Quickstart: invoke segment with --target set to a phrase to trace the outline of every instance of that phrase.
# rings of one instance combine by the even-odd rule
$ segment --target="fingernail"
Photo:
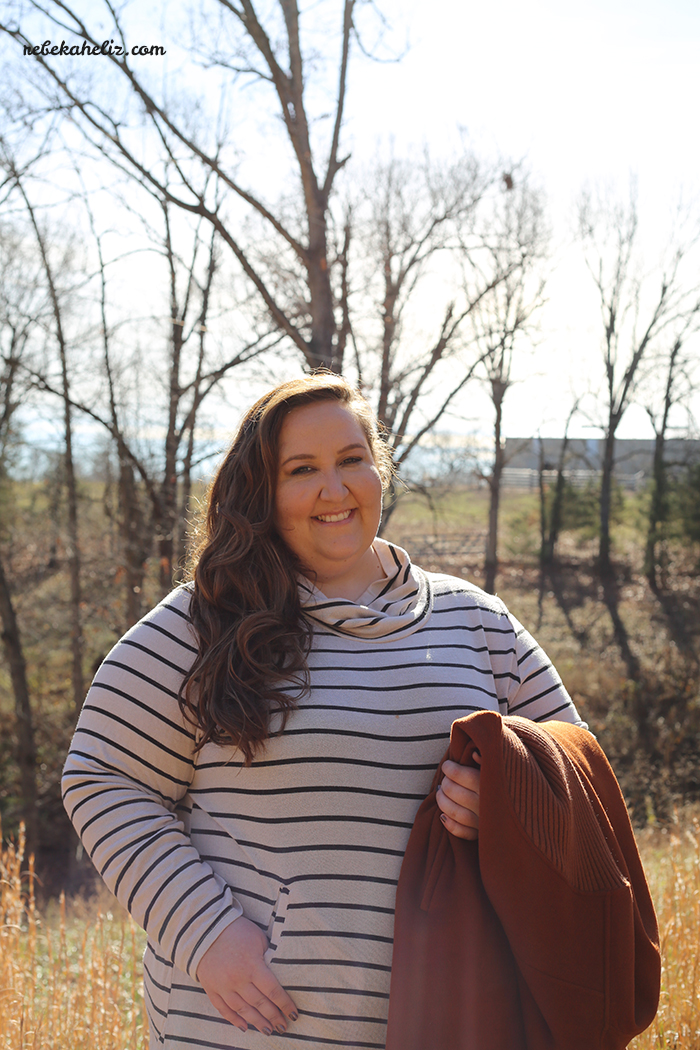
[[[444,813],[442,815],[441,813],[440,819],[443,824],[446,824],[446,821],[447,819]]]
[[[294,1021],[298,1020],[298,1015],[296,1012],[289,1014],[291,1020]]]
[[[281,1024],[276,1027],[276,1031],[280,1034],[284,1034],[286,1032],[286,1028],[282,1025]]]
[[[267,1036],[271,1036],[272,1034],[272,1029],[266,1027],[262,1029],[263,1033]]]

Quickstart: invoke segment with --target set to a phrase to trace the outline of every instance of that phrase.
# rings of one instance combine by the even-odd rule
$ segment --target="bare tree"
[[[542,266],[546,253],[548,239],[541,198],[525,181],[518,187],[510,174],[503,212],[494,217],[492,254],[505,278],[492,287],[473,313],[474,338],[483,360],[481,372],[493,406],[493,458],[490,472],[481,474],[489,485],[489,508],[487,542],[485,557],[485,589],[493,593],[498,569],[498,538],[501,485],[506,459],[503,425],[504,399],[513,381],[513,361],[524,346],[532,345],[534,316],[544,303],[545,279]]]
[[[323,96],[320,112],[327,112],[326,70],[313,81],[320,51],[313,56],[314,41],[305,42],[297,0],[281,0],[262,14],[251,0],[208,0],[202,6],[198,23],[197,55],[216,82],[215,94],[225,99],[239,86],[256,86],[281,119],[284,143],[303,199],[302,215],[288,221],[282,209],[276,208],[239,180],[240,152],[224,148],[221,118],[190,119],[193,107],[172,102],[176,90],[171,83],[158,92],[143,65],[128,54],[129,12],[118,13],[108,0],[91,6],[89,20],[63,0],[29,1],[37,32],[70,33],[98,50],[105,35],[100,24],[105,17],[115,28],[110,31],[123,54],[105,54],[114,75],[88,86],[76,70],[48,56],[35,55],[36,84],[51,106],[65,110],[101,154],[128,171],[164,201],[209,221],[232,253],[276,324],[302,355],[308,367],[328,366],[339,372],[343,367],[342,319],[336,315],[328,242],[328,208],[336,177],[347,160],[340,148],[351,46],[356,35],[356,0],[343,0],[338,9],[337,40],[338,53],[329,132],[319,131],[313,96]],[[276,273],[266,262],[285,258],[305,287],[304,308],[295,315],[276,293]],[[6,18],[0,28],[24,47],[32,44],[23,28]],[[274,251],[260,251],[259,230],[244,217],[257,216]],[[233,202],[227,209],[211,187],[213,175]],[[133,134],[137,128],[146,128],[151,135]]]
[[[584,249],[586,262],[597,292],[603,325],[602,351],[605,379],[604,393],[603,446],[600,501],[599,569],[603,576],[612,574],[610,523],[616,432],[635,392],[642,364],[659,338],[685,323],[685,319],[697,310],[698,284],[696,274],[686,275],[692,251],[697,243],[697,236],[677,235],[673,237],[663,263],[650,274],[644,274],[640,249],[636,185],[633,181],[625,203],[586,189],[579,202],[579,233]]]
[[[433,164],[426,150],[420,161],[401,161],[394,157],[371,171],[363,201],[356,208],[355,265],[353,269],[356,284],[364,279],[364,297],[351,328],[361,386],[374,397],[378,416],[393,436],[398,462],[403,462],[430,424],[427,420],[414,429],[415,409],[448,358],[456,373],[446,390],[442,384],[440,403],[446,406],[455,398],[465,371],[456,355],[465,345],[466,320],[481,298],[505,275],[499,271],[479,272],[474,256],[483,246],[476,228],[484,196],[493,188],[494,174],[469,150],[450,163]]]
[[[68,342],[65,329],[65,300],[56,278],[56,265],[51,261],[47,236],[40,224],[35,206],[29,197],[26,185],[27,173],[20,171],[13,157],[3,144],[2,157],[3,168],[23,203],[37,246],[50,303],[53,338],[58,355],[60,374],[60,392],[63,415],[63,437],[64,441],[63,468],[67,499],[68,525],[68,559],[70,587],[71,655],[71,677],[74,707],[79,711],[84,699],[83,651],[84,647],[82,617],[81,559],[78,514],[78,492],[73,447],[73,413],[70,385]]]
[[[551,494],[551,498],[548,502],[544,474],[546,467],[543,440],[539,441],[539,479],[540,501],[540,529],[541,537],[540,562],[543,569],[554,562],[556,547],[562,525],[566,479],[565,471],[568,457],[569,435],[569,427],[580,406],[580,399],[576,397],[567,416],[563,437],[560,444],[558,453],[554,486]]]
[[[106,405],[96,402],[92,391],[72,404],[106,429],[114,443],[118,467],[119,516],[124,554],[124,578],[126,589],[126,620],[129,625],[139,618],[146,563],[155,545],[159,563],[160,589],[165,594],[178,574],[186,543],[185,518],[199,446],[195,434],[207,399],[233,370],[265,353],[279,342],[280,335],[266,325],[247,342],[214,354],[209,346],[215,285],[220,265],[219,235],[210,227],[206,238],[202,237],[201,219],[191,230],[176,232],[170,202],[160,201],[160,225],[147,231],[153,252],[162,259],[167,287],[167,310],[165,352],[144,363],[127,365],[124,343],[117,338],[118,321],[110,323],[109,312],[119,314],[110,298],[109,269],[121,259],[107,258],[89,201],[85,203],[96,248],[99,286],[99,326],[103,372],[106,388]],[[158,454],[150,441],[144,448],[138,435],[147,421],[139,419],[135,399],[123,377],[128,371],[133,384],[164,392],[164,404],[158,396],[149,398],[149,418],[164,433]],[[42,375],[34,379],[48,392],[58,393]],[[160,329],[164,319],[156,317]]]
[[[644,570],[652,588],[658,587],[659,547],[669,515],[669,481],[666,451],[672,413],[675,407],[685,402],[697,386],[693,376],[693,367],[696,363],[696,354],[687,351],[687,341],[697,327],[697,310],[687,318],[682,332],[677,335],[666,355],[665,366],[665,379],[659,408],[648,400],[645,407],[655,435],[652,474],[651,496],[648,515],[644,563]]]
[[[9,671],[14,701],[16,742],[14,751],[19,774],[20,814],[27,831],[27,854],[35,852],[38,842],[37,779],[37,755],[34,721],[24,648],[8,561],[4,551],[9,530],[10,491],[8,465],[17,436],[16,416],[28,392],[25,367],[31,350],[32,314],[41,317],[46,304],[33,261],[27,255],[21,233],[4,223],[0,229],[0,622],[3,647]]]

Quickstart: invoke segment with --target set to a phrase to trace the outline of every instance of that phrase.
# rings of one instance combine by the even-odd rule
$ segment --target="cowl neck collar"
[[[418,566],[414,566],[405,550],[384,540],[375,539],[374,547],[385,575],[371,585],[356,602],[341,598],[329,598],[303,576],[299,582],[302,606],[308,618],[339,634],[375,641],[401,638],[414,632],[429,614],[432,608],[432,590],[427,576]]]

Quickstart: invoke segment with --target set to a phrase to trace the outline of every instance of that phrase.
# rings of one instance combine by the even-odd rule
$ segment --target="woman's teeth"
[[[317,520],[330,523],[344,520],[348,518],[352,512],[352,510],[348,510],[339,514],[325,515],[317,515]]]

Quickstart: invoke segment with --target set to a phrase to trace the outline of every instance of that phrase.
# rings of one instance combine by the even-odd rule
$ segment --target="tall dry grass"
[[[56,909],[39,916],[35,903],[32,869],[21,873],[24,844],[22,840],[3,849],[0,858],[0,1050],[142,1050],[148,1041],[141,987],[142,935],[126,917],[110,910],[108,897],[100,909],[75,902],[69,916],[63,898]],[[700,1050],[700,813],[685,811],[668,828],[648,828],[637,836],[657,909],[662,949],[662,986],[660,1008],[653,1025],[632,1043],[629,1050]]]
[[[700,813],[687,811],[676,816],[672,825],[661,829],[647,828],[638,835],[640,850],[649,881],[658,917],[662,958],[662,981],[659,1011],[652,1026],[631,1044],[631,1050],[700,1050]]]
[[[141,983],[142,935],[128,918],[108,910],[87,910],[79,904],[69,916],[63,895],[55,908],[40,916],[36,906],[32,863],[23,871],[24,840],[22,832],[18,842],[3,848],[0,854],[0,1050],[141,1050],[147,1043]]]

